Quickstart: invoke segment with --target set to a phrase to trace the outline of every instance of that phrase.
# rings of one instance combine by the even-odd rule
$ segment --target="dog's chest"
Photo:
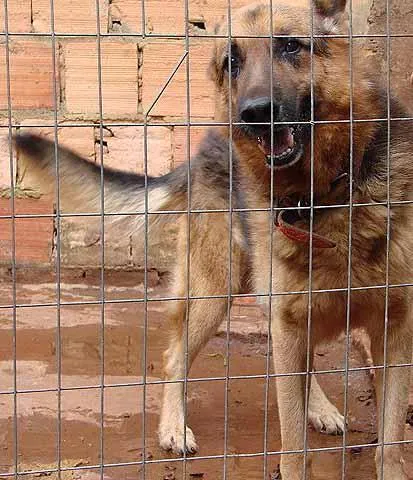
[[[262,237],[260,241],[255,243],[255,248],[253,265],[254,293],[259,294],[258,300],[262,309],[268,314],[269,296],[272,295],[273,314],[283,311],[290,315],[295,322],[305,324],[309,309],[309,294],[311,290],[311,302],[314,325],[323,329],[323,335],[334,336],[345,328],[349,304],[352,312],[352,324],[363,322],[362,316],[371,314],[372,306],[379,311],[384,308],[383,293],[380,289],[368,288],[385,284],[385,257],[378,256],[374,259],[366,257],[366,250],[358,248],[356,241],[350,259],[348,244],[339,245],[333,249],[314,249],[311,260],[308,246],[299,245],[275,232],[272,242]],[[351,300],[348,304],[348,294],[351,289]],[[269,261],[269,253],[272,249],[272,261]],[[365,305],[371,305],[366,312]],[[327,332],[329,325],[332,332]],[[359,288],[366,287],[366,291]]]

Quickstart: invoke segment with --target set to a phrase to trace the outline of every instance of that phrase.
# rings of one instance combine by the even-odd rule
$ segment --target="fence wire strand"
[[[51,38],[52,56],[53,111],[54,121],[54,125],[53,129],[55,170],[56,177],[55,184],[55,194],[56,208],[55,219],[56,253],[56,352],[57,388],[57,415],[56,436],[57,478],[60,480],[62,476],[61,467],[62,469],[62,339],[61,316],[61,228],[60,205],[60,173],[58,127],[58,96],[56,55],[57,55],[55,31],[55,9],[54,0],[50,0],[50,21],[52,34]]]
[[[269,256],[268,260],[269,265],[268,306],[267,338],[266,349],[265,381],[264,400],[264,428],[263,451],[264,455],[263,462],[263,479],[266,480],[268,476],[268,440],[269,418],[270,371],[271,367],[271,336],[273,291],[273,262],[272,262],[274,246],[274,231],[273,227],[276,217],[274,183],[274,169],[271,168],[270,181],[270,199],[269,197],[270,210],[268,215],[269,229]],[[270,50],[270,89],[271,97],[270,138],[271,166],[273,168],[274,138],[274,66],[273,62],[274,58],[274,53],[272,47]],[[274,42],[274,11],[273,0],[269,0],[270,18],[270,42]]]
[[[226,360],[225,373],[224,416],[224,434],[223,457],[223,480],[227,480],[228,474],[228,453],[229,433],[228,418],[229,414],[230,368],[230,339],[231,317],[230,313],[232,298],[232,252],[233,240],[232,236],[233,222],[232,212],[233,192],[233,150],[232,146],[233,134],[233,127],[232,123],[233,119],[232,111],[233,99],[232,79],[231,70],[232,48],[232,20],[231,9],[232,5],[231,0],[227,0],[227,22],[228,28],[227,47],[229,63],[228,88],[229,88],[228,103],[229,139],[228,146],[229,168],[228,215],[228,229],[229,233],[228,238],[228,281],[227,289],[228,293],[226,315],[226,347],[225,356]]]
[[[191,164],[191,128],[190,124],[191,118],[191,100],[190,67],[190,48],[189,25],[189,0],[184,0],[185,40],[184,38],[185,52],[185,79],[186,93],[185,98],[186,106],[185,110],[186,124],[186,146],[187,176],[187,206],[186,221],[187,225],[186,236],[186,259],[185,268],[186,272],[185,285],[185,308],[184,331],[184,371],[183,394],[183,406],[184,422],[183,443],[184,447],[183,454],[183,460],[182,479],[186,480],[187,474],[187,432],[188,392],[189,358],[189,333],[191,317],[191,302],[190,298],[191,294],[191,216],[190,211],[192,203],[192,187]]]
[[[344,406],[343,413],[344,419],[342,461],[342,470],[341,474],[342,480],[346,479],[347,455],[346,457],[348,415],[349,409],[348,403],[349,375],[350,337],[351,332],[350,328],[351,318],[352,270],[352,234],[353,204],[353,188],[354,148],[353,111],[353,31],[352,27],[353,17],[353,1],[349,0],[349,23],[348,28],[349,40],[349,53],[348,57],[349,63],[349,80],[350,114],[349,135],[350,139],[349,152],[349,197],[348,220],[348,250],[347,273],[347,292],[345,337],[344,380]]]
[[[8,0],[4,0],[4,17],[5,59],[6,81],[7,109],[7,123],[9,152],[10,183],[11,193],[10,199],[11,217],[11,268],[12,290],[12,325],[13,337],[12,341],[13,363],[13,463],[13,476],[15,480],[18,480],[19,462],[19,449],[18,436],[19,432],[18,425],[18,403],[17,362],[17,287],[16,262],[16,227],[15,216],[16,212],[15,193],[15,176],[16,174],[13,159],[14,158],[12,146],[12,107],[11,92],[10,69],[10,46],[9,23]]]
[[[378,416],[380,416],[381,427],[378,437],[379,447],[381,451],[380,480],[384,480],[384,462],[385,440],[384,429],[386,416],[387,368],[388,370],[387,359],[388,331],[389,315],[389,283],[390,249],[391,227],[391,208],[390,204],[391,196],[390,184],[391,154],[391,91],[391,49],[390,30],[391,26],[390,19],[390,1],[386,0],[385,6],[386,16],[386,102],[387,116],[386,161],[386,198],[387,202],[386,231],[386,249],[385,272],[385,303],[383,345],[383,372],[377,371],[378,375],[382,375],[382,404],[379,408]]]
[[[348,3],[349,26],[346,34],[318,34],[315,28],[315,6],[311,4],[309,35],[298,35],[293,38],[309,40],[310,55],[311,118],[293,123],[310,127],[310,201],[308,206],[281,207],[275,200],[276,171],[272,167],[269,208],[241,208],[235,201],[233,129],[241,124],[233,119],[233,77],[228,75],[228,121],[209,121],[191,118],[191,40],[226,39],[228,59],[232,58],[233,40],[238,39],[259,39],[271,42],[278,38],[290,38],[290,34],[275,34],[273,22],[275,0],[267,0],[270,11],[270,33],[263,35],[232,35],[232,0],[226,0],[227,33],[195,35],[190,31],[190,0],[183,0],[185,31],[177,34],[151,32],[146,23],[148,12],[145,0],[141,1],[141,32],[101,32],[101,2],[95,1],[96,33],[56,32],[55,15],[55,0],[50,0],[50,32],[10,32],[8,0],[4,0],[4,31],[0,36],[5,45],[7,124],[1,126],[8,133],[11,196],[10,201],[11,214],[0,214],[0,220],[11,221],[11,303],[0,304],[0,313],[11,311],[12,348],[13,362],[12,387],[0,389],[0,396],[13,397],[13,471],[0,473],[0,478],[14,478],[55,474],[61,480],[66,472],[96,471],[101,480],[105,479],[108,468],[135,467],[141,480],[151,479],[151,466],[170,463],[182,465],[182,479],[186,480],[194,461],[222,461],[222,480],[232,478],[231,467],[233,459],[256,459],[262,461],[262,479],[267,480],[270,475],[269,462],[282,455],[302,455],[304,479],[307,475],[309,456],[316,453],[334,453],[341,456],[341,480],[348,476],[348,455],[351,449],[381,449],[381,465],[380,480],[384,479],[384,458],[385,448],[413,445],[413,440],[386,441],[383,426],[376,443],[351,443],[348,430],[350,377],[355,373],[373,371],[383,376],[380,422],[384,427],[388,374],[395,368],[411,368],[413,363],[388,364],[387,346],[389,315],[389,297],[391,289],[413,287],[413,282],[390,283],[391,208],[413,206],[413,200],[392,200],[390,193],[391,153],[391,122],[413,122],[413,116],[391,117],[391,39],[413,38],[413,33],[391,33],[390,0],[385,0],[386,33],[358,34],[353,31],[353,0]],[[10,57],[12,38],[36,38],[51,42],[53,86],[53,121],[40,124],[29,121],[23,128],[53,128],[55,168],[55,212],[48,214],[17,213],[15,193],[17,174],[12,143],[13,132],[23,126],[13,115]],[[138,42],[151,39],[182,40],[183,51],[148,108],[133,120],[105,121],[102,41],[108,38],[134,39]],[[61,212],[59,145],[59,129],[93,127],[99,131],[100,197],[100,211],[76,213]],[[145,192],[143,211],[127,211],[105,212],[104,129],[115,127],[143,127],[143,169]],[[52,219],[56,238],[55,255],[56,301],[40,301],[20,302],[17,295],[16,222],[20,219]],[[75,119],[59,119],[59,101],[57,57],[60,39],[96,39],[98,119],[78,124]],[[143,295],[124,299],[107,299],[105,283],[105,223],[113,217],[144,217],[143,276]],[[149,130],[161,127],[185,127],[186,156],[187,209],[154,211],[149,206]],[[99,298],[95,300],[66,300],[62,284],[62,223],[68,219],[100,219],[100,253]],[[227,127],[229,134],[228,152],[229,172],[228,209],[193,209],[192,196],[191,155],[192,128]],[[56,311],[56,387],[20,388],[18,380],[18,312],[35,307],[51,308]],[[191,219],[198,214],[221,214],[228,219],[228,239],[227,292],[219,295],[194,295],[191,286]],[[62,381],[62,306],[99,306],[99,381],[77,386],[65,386]],[[167,215],[186,216],[185,283],[179,295],[151,295],[149,287],[149,224],[152,215]],[[105,376],[106,310],[107,305],[131,305],[136,309],[143,308],[143,336],[140,380],[128,382],[109,382]],[[19,400],[30,394],[55,393],[57,401],[56,426],[56,461],[54,467],[24,469],[19,461]],[[280,210],[289,210],[309,212],[308,285],[303,291],[279,291],[274,288],[276,272],[273,264],[275,244],[273,226]],[[348,43],[349,81],[349,115],[346,119],[322,120],[315,118],[316,101],[314,43],[319,38],[341,39]],[[268,253],[269,269],[268,288],[265,292],[243,293],[233,290],[234,215],[266,215],[269,224]],[[349,202],[332,205],[317,205],[314,197],[315,171],[315,130],[322,125],[341,125],[349,130]],[[156,302],[185,302],[184,325],[182,337],[184,376],[178,379],[154,380],[148,376],[149,309]],[[343,288],[314,288],[313,255],[313,231],[315,214],[322,209],[345,209],[348,213],[348,242],[347,281]],[[141,458],[132,461],[108,462],[105,453],[105,394],[124,387],[135,387],[142,390]],[[99,395],[99,460],[91,465],[63,466],[63,401],[65,393],[91,391]],[[190,377],[190,323],[194,301],[226,302],[224,376]],[[353,211],[368,208],[387,207],[385,284],[369,285],[352,285]],[[305,371],[271,373],[271,332],[275,301],[283,297],[305,295],[307,300]],[[261,374],[231,374],[231,307],[233,300],[252,299],[267,305],[265,353],[265,371]],[[367,203],[354,202],[353,181],[355,128],[366,123],[387,125],[386,201]],[[384,39],[386,46],[386,74],[387,116],[378,118],[354,118],[354,43],[356,39]],[[224,386],[223,440],[221,453],[206,455],[187,455],[187,433],[188,401],[190,389],[206,382],[218,382]],[[385,297],[383,361],[372,365],[350,366],[352,293],[379,290]],[[174,384],[183,393],[183,452],[181,457],[152,458],[148,448],[150,433],[148,418],[149,410],[148,389],[156,386],[164,388]],[[315,370],[313,363],[313,344],[312,329],[314,296],[337,293],[346,294],[346,312],[344,360],[342,367]],[[336,375],[343,379],[344,427],[342,440],[338,446],[311,447],[309,443],[309,403],[311,382],[324,375]],[[271,420],[270,403],[271,382],[298,377],[304,386],[304,423],[302,448],[294,450],[270,450],[269,441]],[[231,384],[241,380],[253,380],[264,383],[263,410],[263,441],[259,451],[233,453],[230,444]],[[180,71],[185,70],[185,119],[175,117],[159,118],[152,112]],[[274,119],[274,55],[272,47],[270,59],[271,121],[255,124],[270,127],[271,167],[274,161],[274,127],[291,124]]]

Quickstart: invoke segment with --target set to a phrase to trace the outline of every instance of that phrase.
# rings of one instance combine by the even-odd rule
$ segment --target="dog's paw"
[[[334,405],[329,402],[328,404],[320,405],[318,410],[310,409],[308,413],[310,423],[311,423],[316,431],[327,434],[332,435],[342,435],[344,431],[345,425],[344,417]]]
[[[178,455],[183,455],[184,451],[190,454],[195,453],[198,449],[194,434],[190,428],[186,426],[186,436],[184,433],[183,425],[174,425],[170,424],[159,427],[159,443],[162,449],[173,452]]]

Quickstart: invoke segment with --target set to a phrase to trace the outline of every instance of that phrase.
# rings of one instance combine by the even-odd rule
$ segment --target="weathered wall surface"
[[[407,109],[409,115],[413,115],[413,4],[413,0],[392,0],[388,2],[390,7],[389,16],[387,16],[387,0],[373,0],[368,21],[368,33],[376,35],[384,35],[385,38],[371,39],[369,47],[373,56],[377,51],[378,67],[382,76],[387,80],[387,68],[390,64],[390,87],[392,92],[397,96]],[[389,33],[389,41],[385,37]],[[390,47],[390,51],[388,52],[388,43]]]
[[[9,33],[35,34],[26,36],[10,35],[10,103],[13,125],[22,130],[28,129],[54,138],[54,111],[57,106],[59,141],[94,162],[99,163],[101,151],[99,120],[99,81],[102,86],[102,116],[105,123],[113,125],[103,131],[103,160],[105,165],[128,171],[143,172],[144,146],[142,122],[146,111],[150,106],[184,52],[183,39],[143,38],[141,33],[185,35],[184,2],[180,0],[145,0],[145,21],[143,26],[141,2],[126,0],[99,0],[102,71],[99,79],[96,33],[97,29],[95,0],[55,0],[54,29],[58,35],[54,46],[50,38],[51,24],[49,0],[8,0]],[[16,214],[53,214],[55,199],[39,190],[27,171],[22,170],[18,158],[10,158],[8,144],[8,111],[9,106],[5,41],[0,44],[0,128],[1,144],[0,155],[0,264],[11,264],[12,240],[11,220],[1,217],[12,213],[9,199],[12,163],[14,181],[17,185]],[[165,174],[188,158],[186,127],[167,124],[187,122],[185,65],[181,66],[167,89],[152,110],[149,120],[152,125],[148,129],[148,173],[152,175]],[[206,28],[212,28],[213,18],[225,14],[226,6],[217,0],[190,0],[190,30],[200,36],[191,40],[190,66],[191,70],[191,121],[211,121],[214,113],[214,88],[206,74],[212,41],[201,37]],[[63,265],[99,266],[101,261],[100,220],[96,218],[61,220],[61,258]],[[18,264],[42,264],[53,263],[56,251],[56,233],[53,218],[16,219],[16,259]],[[143,239],[137,237],[115,238],[108,233],[105,243],[105,263],[109,266],[143,266]],[[174,231],[173,225],[149,252],[149,265],[166,270],[171,260]],[[191,153],[195,150],[204,132],[204,128],[194,128],[191,134]],[[0,8],[0,31],[4,29],[3,4]]]
[[[51,24],[49,0],[8,0],[9,33],[32,33],[32,36],[10,35],[10,103],[13,124],[18,128],[34,130],[53,137],[54,110],[57,106],[59,140],[97,164],[100,160],[99,99],[99,80],[102,84],[103,121],[112,125],[104,129],[103,156],[105,165],[136,172],[143,171],[143,114],[150,106],[184,52],[184,42],[180,39],[142,37],[144,27],[145,33],[183,35],[185,14],[183,0],[145,0],[145,22],[142,21],[142,4],[135,0],[99,0],[100,19],[102,72],[99,78],[96,33],[96,0],[54,0],[55,9],[54,28],[58,35],[54,46],[50,38]],[[11,213],[11,204],[8,198],[12,163],[17,198],[16,212],[22,214],[53,214],[55,199],[42,194],[30,178],[30,172],[23,171],[17,158],[10,159],[7,142],[9,101],[7,75],[6,48],[4,40],[0,45],[0,126],[1,144],[0,155],[0,264],[11,263],[12,231],[10,220],[1,217]],[[154,175],[164,174],[187,159],[186,127],[169,125],[187,121],[185,66],[183,64],[151,112],[148,143],[148,171]],[[190,41],[190,121],[211,121],[214,114],[214,88],[206,73],[213,40],[203,37],[204,32],[211,29],[216,19],[226,14],[226,2],[218,0],[189,0],[189,16],[191,32],[200,35]],[[101,261],[99,218],[62,220],[61,231],[61,257],[63,265],[99,266]],[[53,264],[56,248],[56,234],[53,218],[16,219],[16,259],[19,264]],[[391,38],[391,87],[413,112],[413,38]],[[386,0],[353,0],[353,33],[385,34],[386,30]],[[115,238],[107,235],[105,261],[108,266],[126,266],[139,268],[143,262],[143,238]],[[413,1],[391,0],[391,34],[413,34]],[[174,231],[173,227],[149,253],[150,266],[168,270],[173,255]],[[386,38],[372,38],[366,41],[368,49],[377,61],[377,75],[386,75]],[[191,129],[191,153],[195,150],[205,130],[202,126]],[[246,0],[232,0],[233,8],[250,3]],[[3,5],[0,9],[0,29],[4,30]],[[123,126],[126,122],[139,125]]]

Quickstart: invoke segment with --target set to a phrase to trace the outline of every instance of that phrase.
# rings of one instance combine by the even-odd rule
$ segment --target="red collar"
[[[299,197],[297,202],[297,196],[288,196],[277,202],[277,207],[297,207],[297,209],[293,208],[278,210],[275,219],[275,227],[289,239],[298,243],[309,245],[312,236],[312,247],[323,249],[336,247],[336,243],[328,238],[313,232],[311,236],[310,231],[293,225],[300,220],[309,220],[310,216],[310,208],[303,209],[303,207],[309,207],[310,203],[308,197]],[[331,184],[329,192],[320,198],[314,198],[313,205],[328,205],[347,202],[349,197],[349,177],[348,173],[343,173],[336,177]],[[318,215],[322,212],[318,209],[313,213]]]

